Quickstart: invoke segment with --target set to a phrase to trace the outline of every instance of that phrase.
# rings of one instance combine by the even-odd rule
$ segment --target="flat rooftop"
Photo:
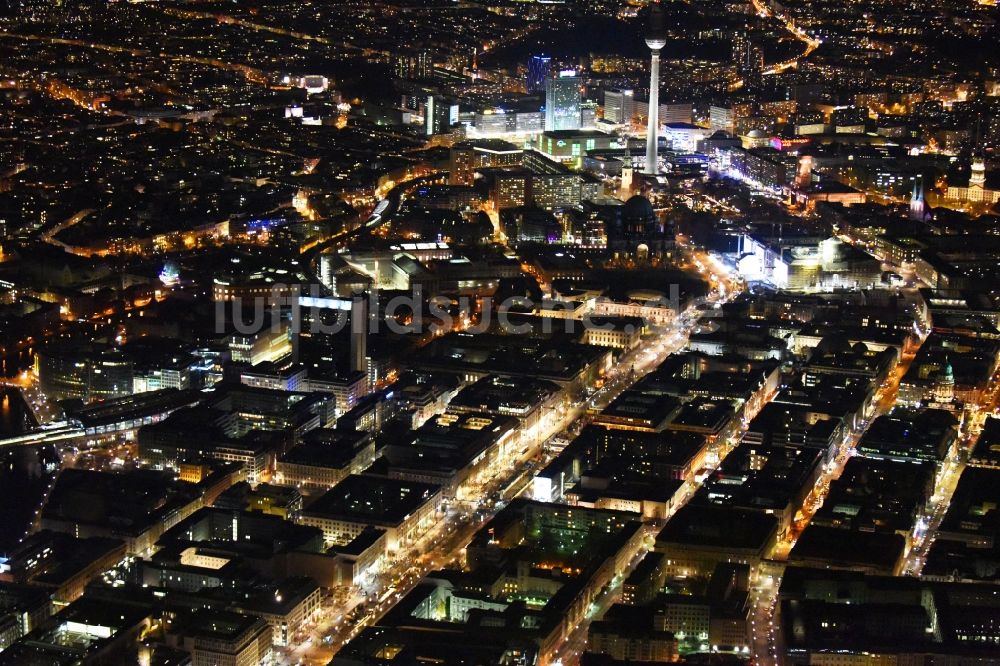
[[[560,387],[553,382],[522,377],[488,376],[461,390],[449,404],[453,406],[474,409],[481,409],[493,412],[499,412],[517,416],[528,412],[559,391]]]
[[[771,510],[782,511],[794,500],[802,496],[807,490],[807,484],[816,472],[825,454],[820,450],[803,446],[759,446],[744,442],[731,452],[698,492],[697,497],[712,503],[740,507],[755,510]]]
[[[321,518],[352,520],[359,522],[368,522],[375,525],[398,525],[440,491],[440,485],[398,480],[368,475],[351,475],[335,488],[328,491],[304,510],[304,514]]]
[[[906,540],[902,535],[893,533],[857,531],[817,525],[809,525],[799,538],[789,555],[789,563],[821,561],[835,567],[856,568],[891,573],[905,549]]]
[[[626,390],[609,404],[596,419],[599,423],[603,417],[610,420],[625,419],[644,422],[652,427],[659,426],[670,420],[681,408],[681,401],[677,398],[669,395],[649,393],[638,390]]]
[[[970,464],[977,466],[1000,468],[1000,418],[991,417],[986,419],[982,432],[970,457]]]
[[[722,506],[688,504],[677,512],[667,523],[656,538],[657,544],[677,544],[691,546],[700,546],[712,548],[752,550],[759,551],[778,533],[778,519],[774,516],[762,512]]]
[[[333,469],[342,469],[350,465],[354,457],[354,451],[349,448],[316,443],[304,443],[293,448],[279,458],[279,462],[283,463]]]
[[[220,610],[199,610],[187,616],[188,621],[185,625],[185,635],[203,638],[221,640],[234,640],[249,630],[260,621],[257,616],[240,614],[235,612]]]
[[[725,427],[728,422],[735,416],[736,411],[733,403],[728,400],[714,400],[698,398],[683,405],[675,418],[668,424],[667,428],[709,430],[716,433]]]

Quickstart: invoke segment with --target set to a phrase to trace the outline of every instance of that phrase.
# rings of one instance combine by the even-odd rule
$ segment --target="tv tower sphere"
[[[655,0],[651,4],[650,13],[645,35],[645,42],[648,48],[652,50],[660,50],[666,45],[667,37],[667,33],[665,13],[659,0]]]

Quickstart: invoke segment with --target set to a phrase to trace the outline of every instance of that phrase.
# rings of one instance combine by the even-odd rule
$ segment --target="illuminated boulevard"
[[[367,626],[374,624],[401,598],[415,587],[427,573],[449,566],[462,566],[465,547],[479,528],[503,507],[500,490],[512,486],[522,493],[529,488],[533,472],[543,467],[553,456],[547,450],[539,461],[524,460],[496,472],[483,488],[482,501],[476,506],[454,503],[432,529],[362,589],[354,585],[349,593],[325,604],[318,619],[281,656],[283,664],[325,665],[341,647]],[[522,434],[523,445],[541,445],[553,436],[564,431],[573,432],[587,417],[588,412],[601,410],[625,390],[662,363],[666,357],[683,348],[700,315],[697,307],[691,306],[680,314],[672,325],[654,333],[633,350],[622,356],[606,377],[604,385],[588,399],[542,421],[536,429]],[[693,266],[714,286],[707,304],[720,304],[739,294],[739,283],[732,280],[720,265],[701,251],[687,250]],[[587,641],[587,622],[578,625],[549,662],[572,666]],[[725,441],[717,443],[707,458],[712,464],[705,472],[706,476],[740,440],[740,432]],[[618,598],[620,579],[591,611],[588,620],[598,616]],[[644,526],[647,532],[647,549],[651,547],[656,531],[663,524],[649,523]],[[678,508],[692,496],[698,486],[688,482]],[[407,556],[414,551],[420,554],[414,559]],[[642,558],[636,557],[632,566]]]
[[[768,666],[780,664],[783,650],[775,622],[776,603],[785,562],[796,541],[817,511],[821,508],[833,481],[840,477],[848,460],[855,454],[855,447],[876,417],[890,413],[895,406],[900,382],[916,355],[916,348],[906,352],[888,379],[874,396],[875,411],[871,418],[863,420],[858,427],[849,432],[834,461],[827,465],[797,515],[792,530],[775,546],[768,561],[763,564],[752,592],[754,606],[751,623],[754,656],[757,664]],[[962,425],[959,436],[935,478],[934,492],[923,512],[917,519],[911,537],[911,545],[900,574],[919,577],[936,531],[944,518],[969,454],[975,446],[984,419],[997,408],[999,374],[995,374],[990,382],[991,388],[984,393],[980,404],[967,406],[967,419]],[[926,333],[920,337],[920,344],[926,339]]]

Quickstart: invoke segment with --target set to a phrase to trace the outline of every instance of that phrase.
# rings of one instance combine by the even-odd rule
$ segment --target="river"
[[[17,544],[30,528],[36,511],[53,476],[53,471],[57,458],[53,447],[18,447],[0,450],[0,491],[4,500],[0,503],[0,556]],[[2,386],[0,390],[0,438],[22,433],[34,426],[34,419],[19,390]]]

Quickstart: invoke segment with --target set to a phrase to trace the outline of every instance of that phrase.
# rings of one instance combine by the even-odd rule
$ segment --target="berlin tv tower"
[[[659,0],[655,0],[651,4],[649,20],[646,31],[645,38],[646,45],[651,49],[651,68],[647,138],[645,174],[654,175],[658,173],[657,157],[658,149],[658,133],[659,125],[658,112],[660,51],[666,44],[666,29],[664,12]]]

